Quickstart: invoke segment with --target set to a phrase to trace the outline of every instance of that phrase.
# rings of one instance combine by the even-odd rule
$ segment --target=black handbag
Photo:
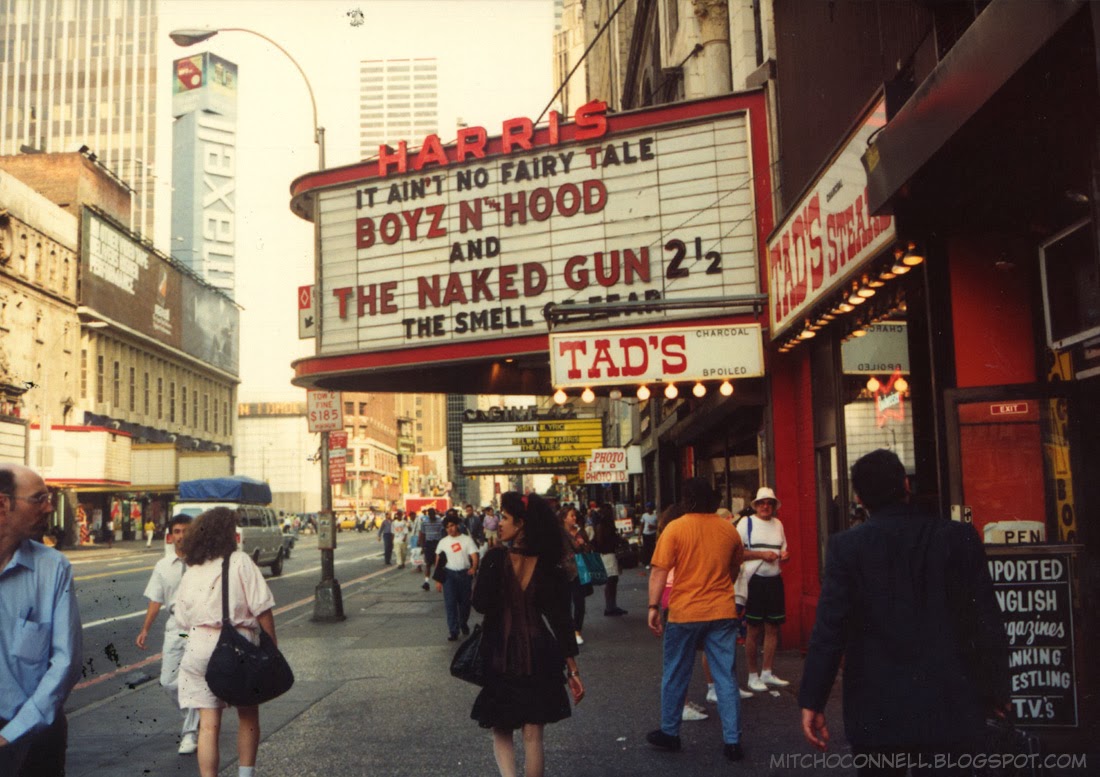
[[[637,547],[626,540],[621,538],[618,543],[614,552],[620,569],[633,569],[638,567],[639,563],[639,552]]]
[[[255,645],[237,631],[229,617],[229,569],[230,557],[225,556],[222,567],[222,624],[220,636],[211,656],[205,674],[207,685],[215,696],[233,706],[253,706],[276,698],[291,688],[294,682],[294,675],[288,663],[269,635],[261,627],[259,645]]]
[[[437,562],[432,574],[432,580],[441,584],[445,582],[447,577],[446,558],[446,554],[442,552],[437,552]]]
[[[453,677],[480,686],[484,686],[486,682],[486,673],[485,660],[482,649],[484,633],[481,624],[476,624],[473,628],[472,633],[460,644],[452,660],[450,667],[450,672]]]

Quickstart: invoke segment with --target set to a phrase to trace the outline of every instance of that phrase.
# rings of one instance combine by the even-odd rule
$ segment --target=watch
[[[575,670],[570,670],[572,671],[567,671],[567,677],[572,678],[578,678],[581,676],[580,675],[579,671]]]
[[[650,604],[649,606],[648,604],[648,609],[655,610],[660,610],[660,605],[658,604]]]

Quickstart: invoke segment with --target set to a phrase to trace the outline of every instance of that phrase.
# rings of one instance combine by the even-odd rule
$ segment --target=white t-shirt
[[[222,559],[215,559],[196,566],[188,566],[176,594],[175,615],[180,628],[204,627],[220,629],[222,617]],[[274,607],[274,598],[260,570],[247,554],[237,551],[230,556],[229,614],[232,622],[239,629],[260,630],[256,616]]]
[[[166,630],[174,630],[178,627],[174,615],[174,604],[177,592],[185,570],[184,560],[173,552],[171,556],[166,556],[157,561],[143,594],[150,601],[159,603],[166,609],[168,616],[165,626]]]
[[[396,519],[392,521],[391,527],[393,534],[395,543],[399,543],[406,542],[409,531],[409,523],[403,519]]]
[[[436,552],[444,552],[446,556],[446,566],[447,570],[460,571],[470,569],[472,565],[470,555],[479,553],[477,544],[467,535],[460,534],[452,538],[449,534],[440,539]]]
[[[740,534],[746,550],[759,551],[771,550],[781,555],[787,550],[787,544],[782,523],[777,517],[766,520],[754,515],[751,519],[752,531],[751,544],[749,538],[749,528],[750,518],[742,519],[737,525],[737,529]],[[779,560],[772,562],[760,560],[755,574],[763,577],[778,576],[781,572]]]
[[[644,513],[641,517],[642,531],[643,535],[648,535],[655,534],[657,530],[658,517],[653,511]]]

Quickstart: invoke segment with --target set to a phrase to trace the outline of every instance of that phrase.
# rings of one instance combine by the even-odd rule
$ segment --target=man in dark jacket
[[[852,488],[870,515],[868,522],[834,536],[829,542],[825,574],[799,695],[803,733],[810,744],[824,751],[830,737],[823,711],[842,658],[845,662],[843,693],[845,731],[855,753],[876,756],[859,774],[902,773],[916,755],[966,751],[978,740],[987,714],[1003,714],[1009,699],[1006,637],[980,540],[973,527],[924,513],[909,503],[909,485],[903,465],[894,453],[879,449],[860,458],[852,467]]]

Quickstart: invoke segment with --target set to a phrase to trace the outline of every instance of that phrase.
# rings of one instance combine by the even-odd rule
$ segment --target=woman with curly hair
[[[565,687],[567,683],[575,704],[585,696],[575,658],[578,652],[570,610],[568,579],[562,565],[564,548],[561,530],[550,506],[536,495],[503,494],[499,535],[504,545],[489,549],[480,567],[473,594],[473,608],[485,615],[483,647],[488,677],[472,708],[471,716],[482,728],[492,728],[495,758],[502,777],[516,777],[513,731],[523,729],[526,777],[543,777],[543,727],[572,715]]]
[[[566,567],[571,573],[569,581],[576,641],[578,645],[584,644],[582,633],[586,609],[585,598],[593,593],[592,583],[582,585],[576,572],[575,554],[592,551],[589,539],[583,528],[575,506],[569,504],[559,512],[558,519],[565,536],[567,545],[566,558],[568,562]]]
[[[206,668],[221,631],[222,617],[222,583],[223,559],[229,557],[229,616],[239,633],[258,644],[261,627],[275,641],[276,637],[273,614],[274,598],[259,569],[247,555],[237,550],[235,512],[225,507],[217,507],[203,513],[193,522],[184,542],[184,558],[187,568],[178,590],[174,613],[180,627],[188,630],[188,638],[179,673],[179,702],[182,707],[199,709],[198,764],[201,777],[217,777],[219,764],[219,740],[222,711],[228,704],[214,696],[205,682]],[[258,706],[237,707],[239,777],[253,777],[260,735]]]

